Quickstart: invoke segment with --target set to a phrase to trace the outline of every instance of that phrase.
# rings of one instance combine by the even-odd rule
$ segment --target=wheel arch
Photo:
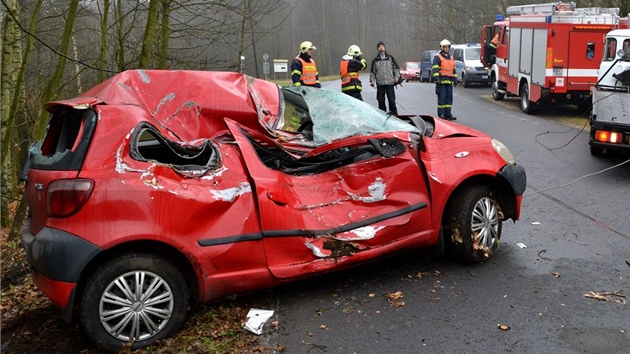
[[[490,187],[493,191],[494,197],[498,200],[502,215],[502,221],[509,219],[515,219],[518,214],[515,193],[506,179],[499,175],[495,176],[489,175],[477,175],[469,178],[460,183],[451,193],[446,203],[442,217],[442,227],[447,222],[448,218],[447,219],[448,208],[462,191],[472,187],[482,185]]]
[[[65,314],[68,316],[75,316],[77,311],[78,301],[81,297],[82,292],[85,285],[85,280],[102,264],[106,261],[114,257],[129,253],[145,253],[155,255],[163,258],[171,262],[179,271],[184,279],[189,290],[190,296],[189,303],[192,308],[197,303],[199,295],[199,284],[195,268],[189,259],[181,251],[170,245],[161,242],[149,240],[139,240],[121,244],[105,250],[96,255],[85,267],[82,271],[79,280],[76,290],[73,294],[72,304],[73,314]]]

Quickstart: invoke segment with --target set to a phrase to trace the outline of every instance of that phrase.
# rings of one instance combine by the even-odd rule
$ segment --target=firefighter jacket
[[[349,55],[345,55],[342,59],[340,65],[341,87],[342,91],[358,90],[361,91],[362,89],[362,84],[359,75],[359,71],[363,70],[367,67],[366,60],[359,56],[355,58]]]
[[[392,85],[396,85],[400,78],[400,68],[394,57],[385,52],[383,55],[378,54],[371,62],[370,77],[370,83],[375,82],[377,86]]]
[[[496,50],[499,44],[499,42],[498,38],[499,34],[497,32],[491,41],[490,46],[492,48]]]
[[[303,86],[321,87],[321,86],[315,61],[306,53],[302,53],[292,61],[291,68],[292,71],[291,74],[293,85],[298,86]]]
[[[455,85],[456,81],[457,75],[455,67],[455,61],[450,54],[440,51],[434,58],[432,67],[433,79],[437,84]]]

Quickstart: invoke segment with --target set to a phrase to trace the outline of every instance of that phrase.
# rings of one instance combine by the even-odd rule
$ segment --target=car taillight
[[[51,182],[47,190],[47,215],[50,217],[67,217],[72,215],[79,211],[89,198],[93,189],[94,181],[86,179],[63,179]]]
[[[601,130],[596,130],[595,133],[595,139],[596,141],[612,143],[621,143],[624,135],[616,132],[613,132]]]

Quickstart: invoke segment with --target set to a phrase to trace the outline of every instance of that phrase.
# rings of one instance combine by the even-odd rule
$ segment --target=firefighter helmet
[[[356,45],[351,45],[348,50],[347,55],[350,55],[356,57],[356,56],[360,56],[362,53],[360,47]]]
[[[308,50],[312,49],[316,49],[316,47],[309,41],[305,41],[300,44],[300,52],[302,53],[306,53]]]
[[[451,44],[450,41],[449,41],[446,39],[445,39],[440,42],[440,49],[443,49],[444,46],[449,46],[450,48]]]

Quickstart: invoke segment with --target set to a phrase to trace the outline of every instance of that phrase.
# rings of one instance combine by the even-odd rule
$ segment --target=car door
[[[266,144],[275,148],[275,153],[291,159],[290,153],[281,151],[282,147],[264,139],[255,133],[228,120],[228,126],[240,148],[255,189],[263,232],[263,240],[269,269],[278,278],[298,277],[308,273],[326,270],[373,257],[408,246],[428,243],[436,235],[431,228],[430,199],[421,171],[411,152],[405,146],[382,133],[377,136],[355,136],[329,147],[321,147],[302,157],[316,159],[327,154],[349,151],[371,144],[390,145],[395,152],[387,153],[387,148],[360,161],[344,164],[338,167],[307,174],[292,174],[270,167],[262,161],[268,160],[253,144]]]

